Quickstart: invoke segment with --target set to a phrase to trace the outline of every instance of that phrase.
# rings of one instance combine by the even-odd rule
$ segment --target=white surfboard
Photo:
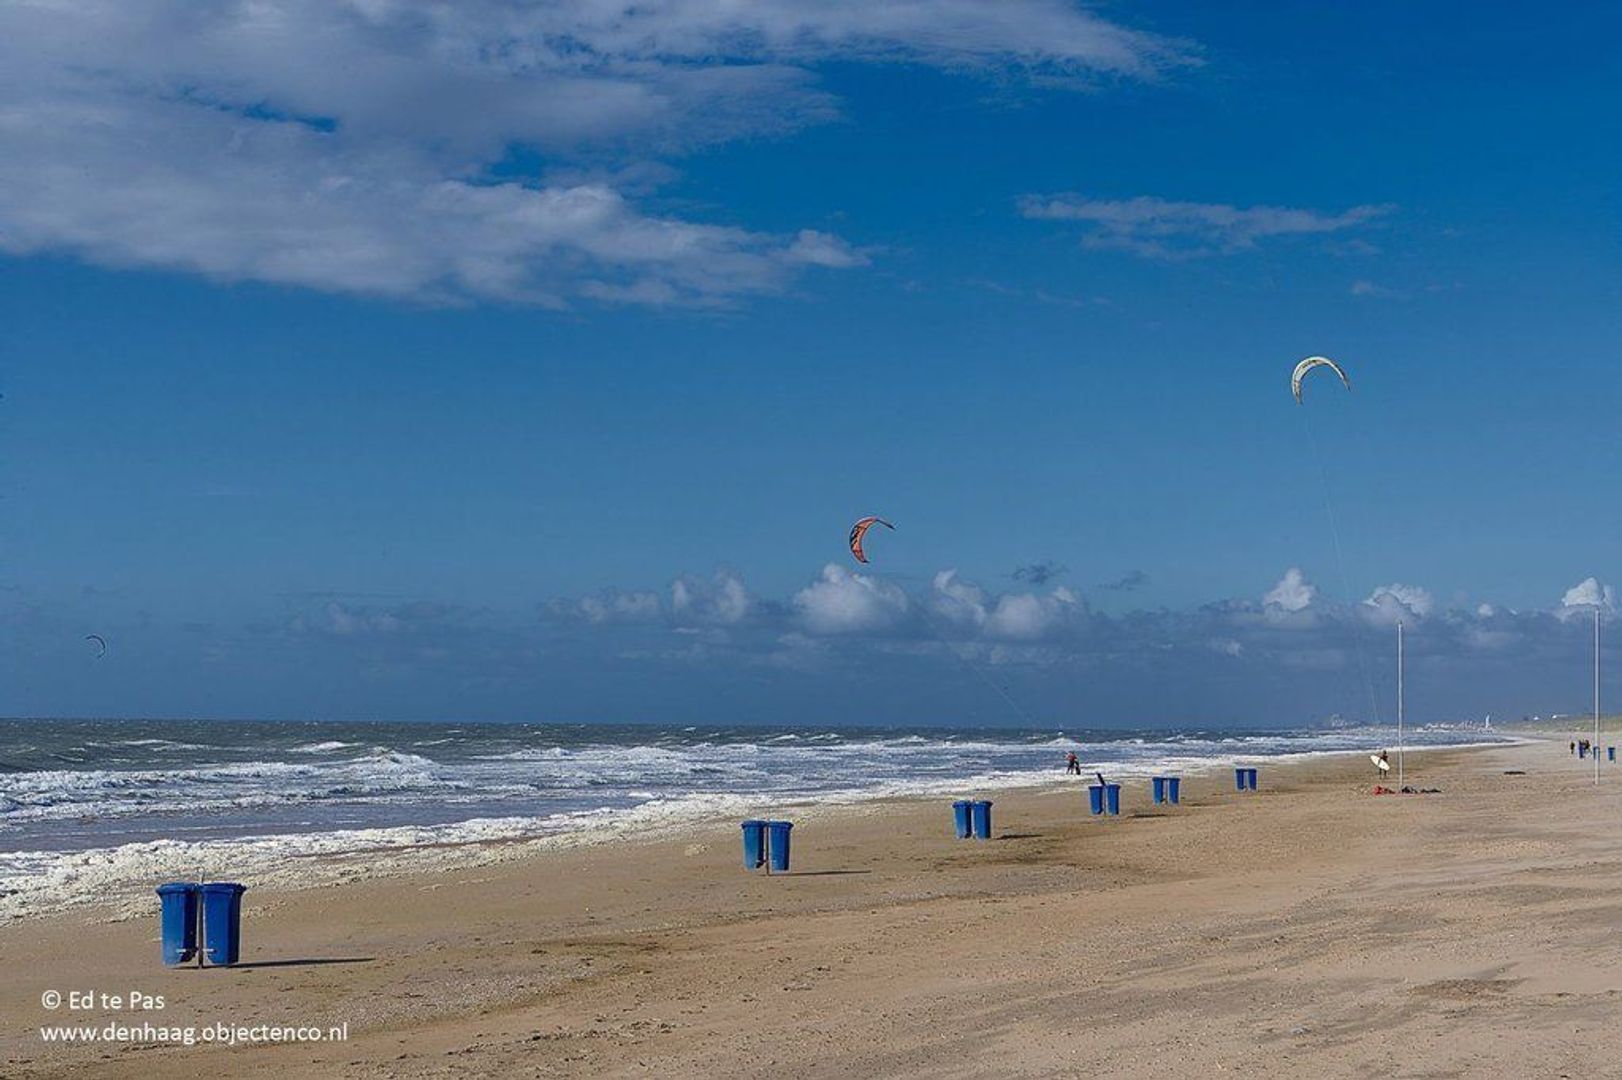
[[[1376,755],[1371,755],[1371,760],[1381,772],[1389,771],[1390,767],[1389,762]]]

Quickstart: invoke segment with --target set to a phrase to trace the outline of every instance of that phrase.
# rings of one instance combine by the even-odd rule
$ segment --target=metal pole
[[[1398,668],[1398,700],[1397,704],[1399,792],[1404,788],[1404,662],[1403,623],[1399,620],[1397,624]]]
[[[1593,686],[1594,700],[1594,735],[1593,744],[1595,784],[1598,785],[1600,773],[1600,609],[1596,605],[1593,615],[1594,645],[1594,682]]]

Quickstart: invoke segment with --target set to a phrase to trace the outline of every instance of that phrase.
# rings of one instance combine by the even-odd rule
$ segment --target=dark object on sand
[[[1519,776],[1526,775],[1525,770],[1504,770],[1503,775],[1510,776]]]

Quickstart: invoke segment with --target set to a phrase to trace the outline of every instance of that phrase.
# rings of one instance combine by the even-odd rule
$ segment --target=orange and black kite
[[[857,521],[853,526],[850,532],[849,541],[850,550],[858,562],[866,564],[868,562],[863,549],[863,540],[868,530],[875,524],[880,524],[892,530],[896,528],[890,523],[876,516],[868,516]]]

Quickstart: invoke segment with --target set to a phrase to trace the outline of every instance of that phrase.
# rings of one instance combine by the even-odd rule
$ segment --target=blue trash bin
[[[198,886],[193,883],[167,883],[156,887],[161,903],[162,960],[165,965],[175,966],[186,963],[196,956],[197,939]]]
[[[971,819],[971,810],[972,802],[968,800],[958,800],[953,803],[955,834],[957,839],[965,839],[970,837],[972,832]]]
[[[1240,767],[1236,767],[1234,771],[1235,777],[1236,790],[1242,792],[1246,790],[1247,786],[1247,769]]]
[[[202,945],[207,962],[214,966],[228,966],[238,962],[240,947],[240,920],[241,898],[247,887],[236,883],[214,882],[200,885],[203,924]]]
[[[788,871],[790,864],[790,833],[792,829],[792,823],[784,821],[772,821],[765,824],[769,835],[770,861],[770,871],[781,873]]]
[[[1155,805],[1159,805],[1166,801],[1166,778],[1162,777],[1154,777],[1152,780],[1152,800]]]
[[[1105,789],[1109,815],[1119,815],[1121,784],[1106,784]]]
[[[1607,757],[1608,761],[1615,761],[1616,748],[1614,747],[1607,747]]]
[[[741,823],[743,842],[743,864],[746,870],[758,870],[766,862],[766,853],[765,834],[767,822],[763,820],[748,820]]]
[[[1256,791],[1258,787],[1258,769],[1254,768],[1250,768],[1246,770],[1246,777],[1248,789],[1252,791]]]
[[[1176,805],[1180,803],[1180,777],[1167,777],[1167,796],[1170,803]]]
[[[971,805],[972,825],[975,838],[983,840],[991,839],[992,823],[992,802],[987,800],[974,800]]]
[[[1088,787],[1089,794],[1090,810],[1093,815],[1099,815],[1103,813],[1104,807],[1104,787],[1097,785],[1092,785]]]

